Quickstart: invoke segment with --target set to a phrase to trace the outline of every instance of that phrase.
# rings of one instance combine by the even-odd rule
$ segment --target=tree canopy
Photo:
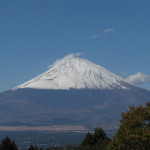
[[[4,138],[1,142],[0,146],[0,150],[18,150],[18,149],[13,139],[13,141],[10,140],[8,136]]]
[[[80,145],[81,150],[105,150],[107,146],[107,145],[111,140],[111,139],[107,137],[105,133],[101,127],[97,127],[99,128],[95,128],[93,136],[92,134],[88,132],[86,135],[86,136],[83,140]]]
[[[150,102],[148,102],[144,108],[141,104],[140,106],[136,108],[133,106],[129,106],[129,111],[126,112],[121,114],[122,118],[120,122],[120,124],[119,128],[116,133],[112,142],[109,146],[108,150],[136,150],[149,150],[150,148]]]

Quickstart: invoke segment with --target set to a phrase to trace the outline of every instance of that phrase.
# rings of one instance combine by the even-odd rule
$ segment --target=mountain
[[[41,126],[47,129],[50,125],[50,130],[82,130],[94,128],[96,126],[100,126],[107,130],[110,129],[115,129],[118,127],[121,114],[122,111],[126,111],[129,105],[133,105],[137,106],[141,104],[144,105],[150,98],[150,91],[140,88],[130,83],[106,69],[87,60],[70,55],[66,57],[55,62],[48,71],[8,91],[0,93],[0,126],[10,126],[20,127],[25,126],[29,129],[29,127],[34,129],[35,126],[41,128]]]
[[[13,89],[25,88],[44,89],[66,90],[73,89],[112,89],[116,88],[121,89],[127,89],[127,87],[123,84],[128,82],[104,68],[89,61],[84,59],[71,57],[65,57],[65,58],[56,62],[51,69],[50,69],[44,73],[33,79]]]

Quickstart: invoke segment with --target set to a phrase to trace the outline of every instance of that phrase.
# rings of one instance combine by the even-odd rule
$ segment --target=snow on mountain
[[[20,88],[24,88],[43,89],[60,89],[64,90],[75,89],[85,89],[83,88],[90,89],[112,89],[116,88],[121,89],[128,89],[123,83],[127,83],[127,81],[118,76],[106,69],[87,60],[80,58],[77,57],[73,55],[69,55],[59,60],[54,63],[49,70],[36,77],[29,81],[14,88],[13,90]]]

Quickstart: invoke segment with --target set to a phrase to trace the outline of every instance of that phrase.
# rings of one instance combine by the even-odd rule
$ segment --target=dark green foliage
[[[101,140],[105,139],[106,138],[106,134],[105,133],[101,127],[97,128],[95,128],[93,136],[93,143],[97,143]]]
[[[47,150],[65,150],[63,148],[59,147],[51,147],[49,148],[45,149]]]
[[[92,134],[88,132],[86,136],[83,140],[80,145],[80,149],[83,150],[105,150],[108,144],[111,140],[111,139],[107,137],[105,133],[101,127],[97,128],[96,128],[93,135]]]
[[[13,149],[14,150],[18,150],[17,144],[16,146],[14,139],[13,141],[12,139],[12,144],[11,142]]]
[[[75,146],[69,145],[67,145],[65,150],[82,150],[80,148]]]
[[[30,145],[28,149],[29,150],[42,150],[42,148],[39,149],[37,146]]]
[[[35,150],[34,146],[30,145],[28,149],[29,150]]]
[[[122,118],[123,119],[119,122],[121,123],[119,128],[116,133],[114,138],[110,145],[108,146],[108,150],[150,150],[150,103],[146,103],[146,105],[145,107],[141,106],[137,107],[137,108],[129,106],[129,111],[126,112],[121,114]]]
[[[1,142],[0,146],[0,150],[18,150],[18,149],[13,139],[12,143],[8,136],[4,138]]]
[[[93,143],[93,138],[91,133],[89,131],[86,135],[86,136],[82,141],[80,145],[82,147],[86,146],[87,145],[92,145]]]

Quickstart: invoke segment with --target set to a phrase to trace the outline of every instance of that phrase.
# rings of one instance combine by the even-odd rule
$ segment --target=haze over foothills
[[[113,1],[111,0],[100,1],[84,0],[69,1],[59,0],[52,1],[46,0],[31,0],[33,1],[25,0],[17,0],[15,1],[0,1],[0,71],[0,92],[6,91],[23,83],[33,78],[49,69],[50,65],[57,60],[69,54],[74,55],[74,54],[93,62],[104,67],[114,73],[137,85],[150,90],[150,71],[149,67],[150,57],[150,44],[149,40],[150,30],[149,31],[150,23],[150,1],[131,0],[133,1],[126,0],[122,1],[118,0]]]

